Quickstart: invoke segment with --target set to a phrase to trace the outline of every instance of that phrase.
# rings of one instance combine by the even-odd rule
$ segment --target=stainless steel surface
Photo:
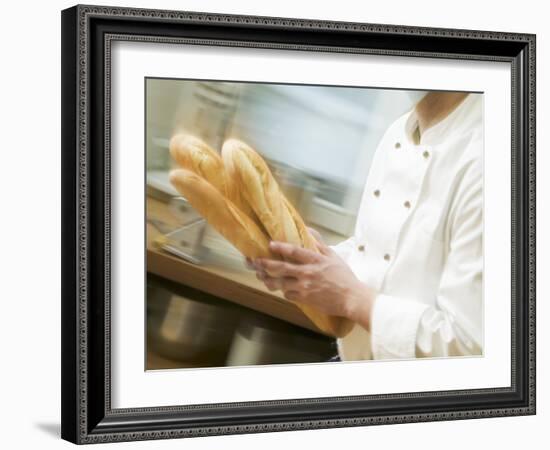
[[[334,341],[324,337],[302,332],[295,327],[280,321],[273,320],[259,315],[249,317],[246,321],[241,321],[235,333],[226,364],[228,366],[260,365],[275,364],[325,362],[333,356],[336,351],[334,347]]]
[[[236,366],[274,364],[321,362],[329,360],[336,352],[333,339],[304,329],[252,310],[238,306],[204,293],[169,282],[149,274],[147,290],[147,369]]]
[[[200,362],[202,366],[224,365],[239,318],[234,307],[221,301],[217,302],[210,297],[193,290],[188,290],[194,298],[190,298],[175,292],[159,281],[149,281],[147,288],[147,325],[148,349],[163,357],[183,361]]]
[[[159,231],[164,234],[170,233],[173,229],[174,228],[170,226],[165,222],[159,219],[151,218],[147,217],[147,222],[154,226]]]
[[[206,226],[206,221],[203,219],[196,219],[196,220],[176,230],[165,235],[165,238],[162,242],[161,247],[166,251],[172,254],[195,264],[200,264],[203,258],[202,255],[203,251],[202,242],[205,234]]]

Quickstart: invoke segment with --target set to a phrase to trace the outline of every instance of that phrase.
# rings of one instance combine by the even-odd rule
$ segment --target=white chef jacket
[[[363,193],[353,236],[333,248],[348,264],[359,279],[378,292],[372,311],[370,333],[357,323],[348,335],[337,340],[339,355],[342,360],[430,357],[481,354],[483,337],[482,320],[482,285],[483,263],[482,244],[483,160],[482,95],[470,94],[446,118],[424,132],[417,146],[412,136],[419,120],[413,108],[389,127],[376,150]]]

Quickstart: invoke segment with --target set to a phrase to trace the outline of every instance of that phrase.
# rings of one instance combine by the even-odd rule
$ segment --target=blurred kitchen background
[[[270,84],[196,81],[148,78],[146,82],[147,245],[147,339],[146,370],[159,369],[264,364],[325,362],[337,353],[333,337],[324,335],[292,304],[279,295],[268,292],[244,266],[242,256],[226,241],[206,224],[168,182],[168,173],[175,165],[168,152],[168,143],[174,132],[186,132],[201,138],[218,151],[227,137],[235,137],[248,143],[265,158],[283,190],[309,226],[315,227],[329,244],[338,243],[352,235],[363,187],[376,146],[389,124],[413,107],[413,97],[407,90]]]

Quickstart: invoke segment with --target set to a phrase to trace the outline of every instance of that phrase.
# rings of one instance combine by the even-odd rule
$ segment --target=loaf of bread
[[[230,200],[205,179],[194,172],[186,169],[175,169],[170,174],[170,181],[177,190],[209,224],[223,236],[244,255],[250,258],[266,257],[274,258],[269,249],[269,239],[259,227]]]
[[[206,180],[222,193],[225,193],[225,178],[223,161],[218,153],[202,140],[194,136],[183,133],[173,135],[169,145],[169,150],[172,157],[180,167],[192,171]]]
[[[318,248],[314,238],[310,234],[303,220],[299,214],[289,200],[285,196],[285,204],[293,220],[300,237],[301,243],[303,247],[317,252]]]
[[[180,133],[173,136],[170,142],[169,149],[172,157],[180,167],[192,171],[206,180],[215,187],[230,200],[237,207],[252,220],[263,230],[263,227],[250,206],[243,198],[236,184],[235,180],[227,176],[223,161],[219,153],[202,140],[194,136],[184,133]]]
[[[227,173],[227,178],[236,180],[236,187],[254,211],[268,233],[271,239],[290,243],[300,246],[304,245],[296,221],[288,207],[289,203],[281,191],[269,168],[261,156],[247,144],[235,139],[228,139],[222,147],[222,156]]]
[[[254,211],[272,240],[287,242],[319,252],[315,239],[311,235],[301,217],[280,189],[278,184],[264,160],[256,151],[246,144],[236,139],[230,139],[225,142],[222,148],[222,157],[228,179],[234,180],[238,189]],[[343,336],[349,332],[353,326],[352,322],[341,317],[328,316],[309,306],[297,303],[302,310],[315,324],[318,328],[334,336]]]

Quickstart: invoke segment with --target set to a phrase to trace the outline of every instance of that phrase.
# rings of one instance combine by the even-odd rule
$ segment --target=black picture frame
[[[90,443],[353,426],[535,414],[535,35],[511,33],[310,20],[78,5],[62,11],[62,399],[62,438],[78,444]],[[110,44],[115,40],[138,40],[162,43],[192,42],[197,44],[322,51],[509,62],[512,69],[512,170],[511,174],[512,274],[512,361],[511,386],[503,388],[321,398],[221,404],[123,409],[112,409],[110,397],[110,181]]]

